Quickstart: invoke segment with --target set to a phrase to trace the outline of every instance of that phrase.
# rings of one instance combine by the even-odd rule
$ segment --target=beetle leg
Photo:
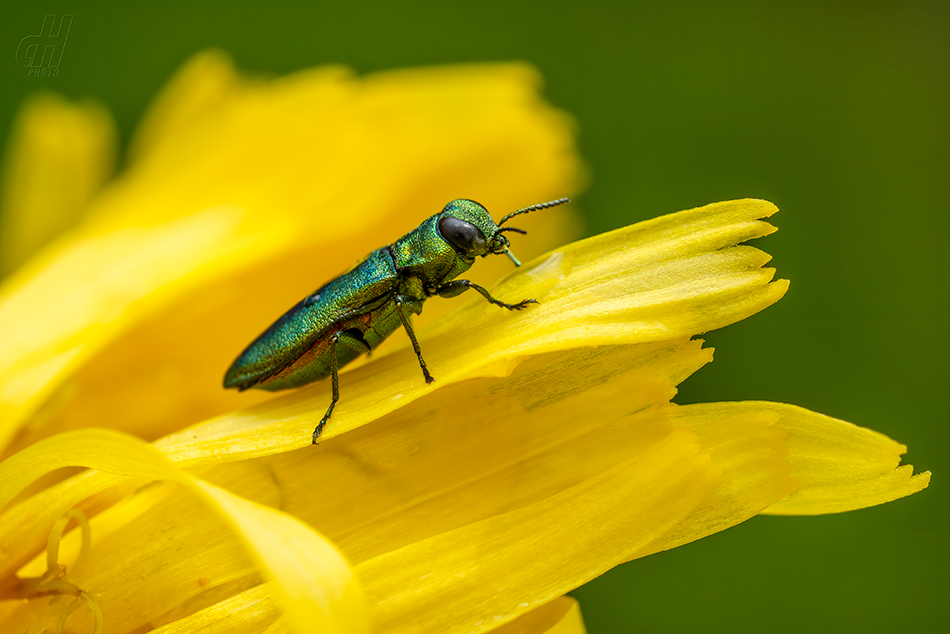
[[[312,444],[316,444],[317,437],[319,438],[335,407],[340,398],[339,391],[339,364],[337,358],[337,346],[342,339],[343,344],[351,348],[365,348],[364,353],[370,351],[369,345],[364,338],[362,331],[355,329],[339,330],[330,337],[330,365],[332,392],[332,398],[330,406],[313,433]]]
[[[313,432],[312,440],[312,444],[316,444],[318,439],[330,417],[336,404],[340,398],[339,391],[338,367],[336,351],[336,347],[340,337],[344,334],[343,331],[338,331],[332,335],[330,343],[330,361],[332,392],[332,399],[327,411]]]
[[[449,298],[457,296],[464,292],[470,288],[475,290],[481,294],[489,302],[494,305],[506,308],[510,310],[520,310],[531,304],[537,304],[537,299],[526,299],[516,304],[510,304],[502,302],[492,297],[486,289],[468,280],[463,279],[449,282],[441,286],[436,292],[441,297]]]
[[[417,309],[417,304],[422,304],[419,300],[398,294],[395,298],[397,313],[408,335],[421,367],[427,385],[435,380],[429,372],[422,356],[421,349],[416,338],[408,318],[403,311],[403,307],[406,306],[415,313],[421,312],[421,305]]]

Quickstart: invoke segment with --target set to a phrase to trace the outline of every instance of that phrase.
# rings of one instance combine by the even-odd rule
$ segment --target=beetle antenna
[[[499,227],[512,218],[518,215],[534,211],[548,208],[560,205],[571,201],[569,198],[565,197],[553,201],[532,205],[508,214],[502,218],[500,222],[497,223]]]
[[[500,228],[496,233],[496,235],[505,232],[515,232],[524,235],[528,234],[525,230],[513,227],[506,227],[504,228]]]

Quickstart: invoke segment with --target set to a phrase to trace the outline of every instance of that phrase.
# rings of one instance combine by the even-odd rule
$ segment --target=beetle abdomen
[[[386,307],[393,303],[397,278],[395,264],[387,247],[375,251],[346,274],[331,281],[300,302],[283,315],[242,352],[227,371],[224,381],[224,388],[281,390],[296,387],[327,377],[330,373],[329,339],[338,331],[354,330],[368,334],[364,340],[373,349],[398,326],[398,322],[386,331],[392,320],[383,318],[390,312]],[[340,338],[337,348],[338,365],[343,366],[368,350],[354,333]],[[385,324],[373,321],[381,318]]]
[[[331,361],[330,348],[332,337],[326,336],[319,339],[301,355],[288,366],[256,383],[253,387],[270,391],[275,391],[299,387],[328,377],[331,372]],[[343,331],[336,344],[336,361],[339,367],[344,366],[369,350],[360,328],[368,326],[366,316],[361,316],[352,323],[341,324],[334,332]]]

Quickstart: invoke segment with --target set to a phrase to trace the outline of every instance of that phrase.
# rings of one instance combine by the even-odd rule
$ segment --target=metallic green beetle
[[[313,443],[319,437],[339,399],[338,370],[359,356],[372,350],[402,325],[407,332],[427,383],[434,381],[425,364],[406,311],[420,315],[425,300],[431,296],[454,297],[471,288],[477,291],[493,304],[511,310],[520,310],[537,300],[527,299],[515,304],[507,304],[492,297],[486,289],[468,280],[455,278],[469,269],[478,255],[507,254],[517,266],[522,265],[509,250],[509,242],[504,232],[526,233],[520,229],[500,226],[515,216],[569,202],[568,197],[530,206],[506,215],[496,224],[483,206],[473,200],[461,199],[451,201],[442,210],[393,243],[372,252],[354,267],[310,294],[281,317],[240,354],[224,376],[224,387],[242,389],[257,388],[272,391],[298,387],[330,376],[332,381],[332,402],[313,433]]]

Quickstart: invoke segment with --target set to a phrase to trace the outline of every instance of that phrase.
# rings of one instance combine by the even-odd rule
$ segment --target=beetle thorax
[[[397,270],[407,276],[418,277],[425,286],[438,286],[457,277],[471,267],[473,260],[467,261],[460,257],[453,247],[445,241],[439,233],[436,225],[440,214],[436,214],[427,219],[415,229],[393,243],[392,250]]]

